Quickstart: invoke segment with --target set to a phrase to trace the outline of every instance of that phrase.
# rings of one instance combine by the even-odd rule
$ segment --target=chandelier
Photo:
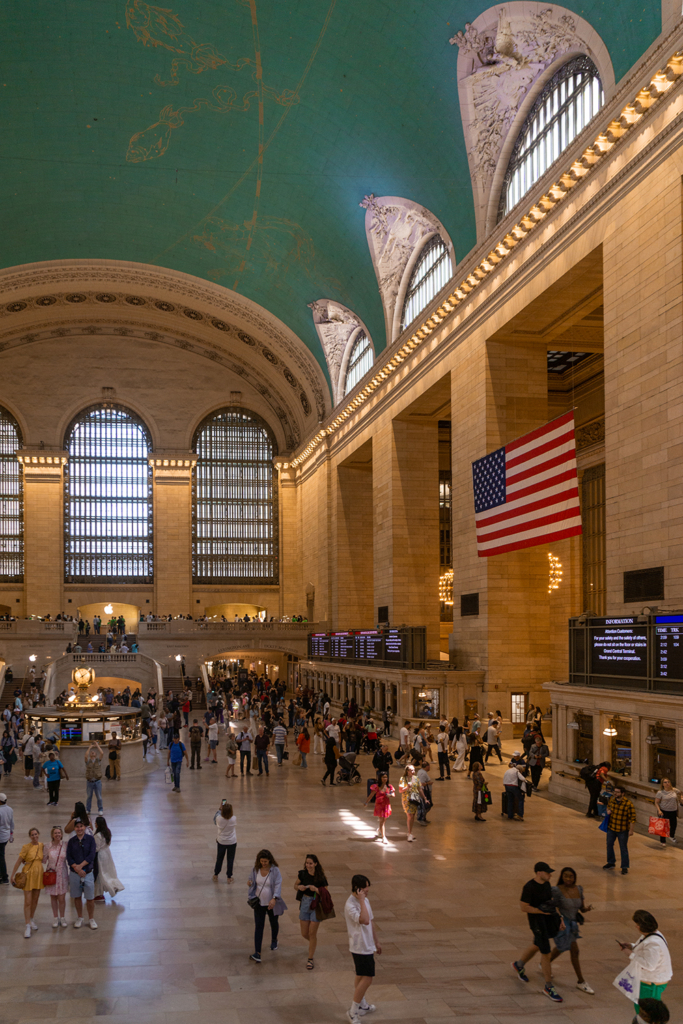
[[[439,577],[439,601],[448,606],[453,606],[453,591],[454,573],[452,569],[448,569]]]

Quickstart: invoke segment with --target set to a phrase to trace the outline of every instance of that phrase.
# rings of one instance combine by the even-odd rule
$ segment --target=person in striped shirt
[[[283,723],[281,718],[272,731],[273,740],[276,752],[278,766],[282,766],[284,751],[288,744],[287,740],[288,732]]]

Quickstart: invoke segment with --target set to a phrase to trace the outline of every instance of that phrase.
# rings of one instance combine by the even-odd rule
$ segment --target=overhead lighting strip
[[[447,298],[421,325],[382,368],[376,371],[370,382],[363,387],[327,427],[322,428],[290,463],[282,463],[283,468],[299,466],[310,456],[326,437],[335,433],[358,409],[442,323],[513,251],[544,219],[548,213],[564,201],[576,184],[586,178],[612,149],[618,140],[625,136],[673,85],[683,73],[683,51],[677,51],[670,58],[664,68],[655,73],[647,86],[640,90],[634,98],[582,154],[517,222]]]

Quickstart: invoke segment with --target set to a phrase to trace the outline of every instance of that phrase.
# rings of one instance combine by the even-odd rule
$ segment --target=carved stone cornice
[[[586,449],[592,447],[598,444],[604,444],[605,438],[605,416],[576,428],[575,434],[576,438],[576,447],[578,453]]]

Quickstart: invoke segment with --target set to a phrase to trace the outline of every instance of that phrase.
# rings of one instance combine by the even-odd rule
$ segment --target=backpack
[[[595,778],[598,770],[596,766],[591,764],[583,766],[579,773],[580,778],[585,782],[589,781]]]

